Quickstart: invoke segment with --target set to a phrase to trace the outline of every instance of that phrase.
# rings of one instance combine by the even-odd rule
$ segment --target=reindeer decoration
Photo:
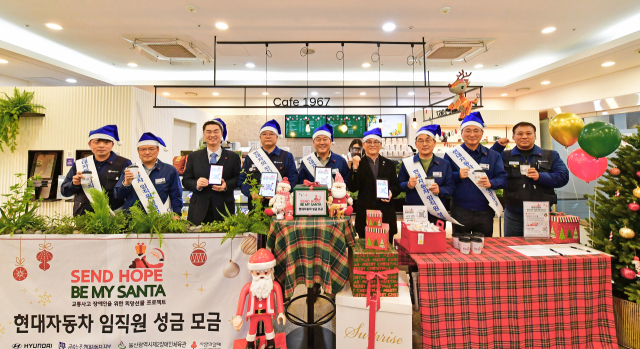
[[[465,74],[463,69],[457,76],[457,80],[452,84],[448,84],[449,90],[452,93],[456,94],[452,102],[447,109],[453,112],[460,111],[459,121],[463,120],[467,115],[469,115],[472,108],[472,105],[476,105],[478,103],[478,99],[471,101],[467,100],[464,94],[469,84],[469,80],[467,79],[472,73]]]

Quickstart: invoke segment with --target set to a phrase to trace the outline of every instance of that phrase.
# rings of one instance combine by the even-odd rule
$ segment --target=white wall
[[[0,75],[0,86],[12,86],[10,87],[19,86],[39,86],[42,84],[32,82],[27,80],[19,79],[3,75]]]
[[[514,109],[521,110],[540,110],[586,102],[640,92],[640,66],[632,68],[594,78],[552,88],[515,98]]]
[[[174,119],[173,133],[172,156],[180,156],[180,151],[192,150],[195,148],[196,142],[195,136],[197,127],[194,123],[190,123],[182,120]],[[192,130],[194,135],[192,139]]]

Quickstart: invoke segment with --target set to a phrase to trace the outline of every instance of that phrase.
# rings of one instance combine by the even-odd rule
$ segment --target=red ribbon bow
[[[308,180],[305,179],[303,182],[303,185],[309,187],[309,188],[311,191],[314,186],[319,188],[320,184],[319,182],[312,182]]]
[[[356,270],[352,272],[357,275],[365,275],[367,280],[367,287],[366,296],[367,299],[366,306],[370,308],[369,315],[368,349],[374,349],[376,336],[375,337],[376,323],[376,313],[380,308],[380,288],[381,280],[386,280],[388,274],[398,273],[398,269],[389,270],[380,272],[372,272]],[[375,297],[371,297],[371,282],[374,278],[377,281]]]

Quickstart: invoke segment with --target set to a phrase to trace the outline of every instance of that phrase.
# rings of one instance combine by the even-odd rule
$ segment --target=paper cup
[[[425,182],[427,186],[428,189],[433,183],[434,185],[435,181],[435,180],[433,176],[428,176],[425,181]]]
[[[139,168],[137,165],[132,165],[127,168],[133,175],[135,179],[138,176]]]
[[[520,164],[520,169],[521,175],[522,175],[526,176],[528,171],[530,167],[530,165],[528,164]]]

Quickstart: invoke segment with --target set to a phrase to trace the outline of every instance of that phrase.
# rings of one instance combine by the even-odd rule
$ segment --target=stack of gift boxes
[[[398,254],[389,240],[389,225],[382,222],[382,213],[377,210],[367,210],[366,216],[365,239],[357,239],[349,255],[349,261],[351,269],[350,284],[350,294],[339,294],[335,301],[338,305],[349,302],[350,297],[367,297],[362,309],[357,311],[353,308],[346,313],[353,314],[357,313],[357,321],[348,316],[344,319],[338,319],[337,328],[358,327],[360,332],[377,334],[372,337],[360,337],[360,341],[356,338],[344,338],[338,342],[344,346],[365,346],[365,338],[369,348],[411,348],[411,303],[405,274],[399,277],[398,264]],[[380,341],[380,336],[391,335],[403,339],[394,344],[390,342]],[[339,306],[338,313],[344,313],[346,308]],[[401,291],[399,289],[399,279],[403,279]],[[369,320],[362,319],[368,311]],[[395,297],[381,299],[378,297]]]

